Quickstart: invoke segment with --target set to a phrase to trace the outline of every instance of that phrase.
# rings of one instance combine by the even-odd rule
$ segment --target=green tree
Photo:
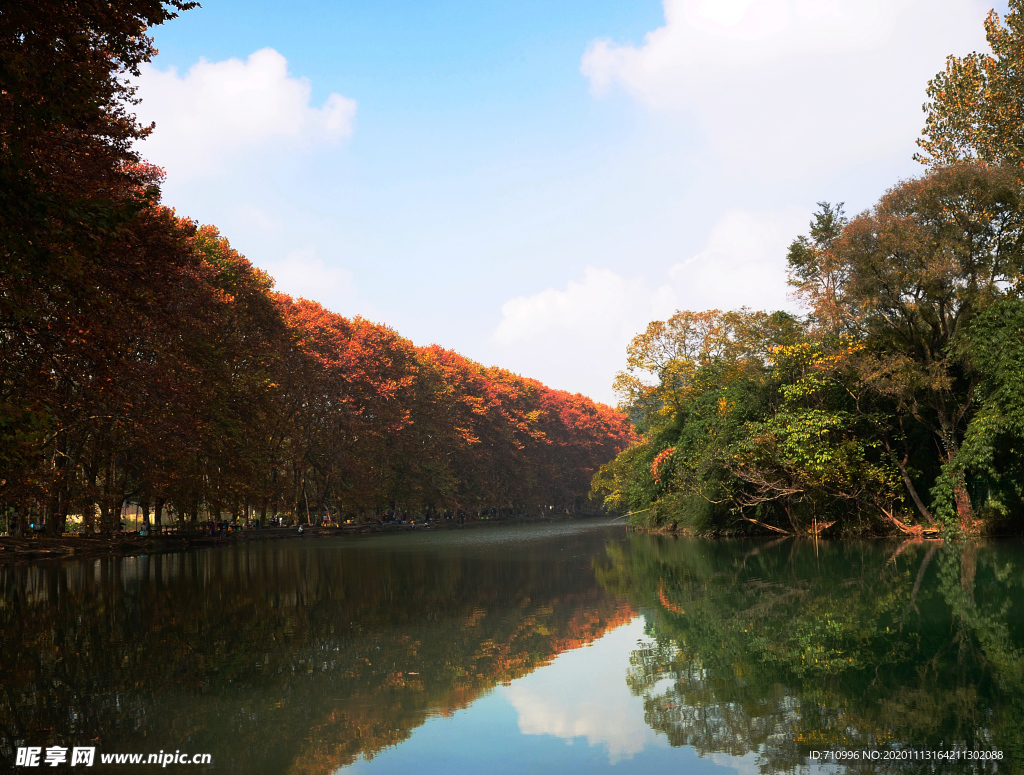
[[[938,453],[930,464],[933,472],[956,457],[975,407],[975,394],[982,377],[966,347],[971,324],[979,313],[997,300],[1020,295],[1024,254],[1024,215],[1016,175],[1007,169],[968,164],[935,169],[925,176],[893,187],[874,208],[845,224],[840,235],[814,251],[807,250],[808,240],[796,242],[790,252],[791,280],[812,311],[818,325],[831,332],[839,331],[866,346],[858,364],[858,381],[877,396],[891,403],[896,425],[881,437],[900,469],[908,493],[924,518],[932,519],[908,465],[912,451],[921,452],[920,433],[924,432]],[[954,486],[957,514],[964,529],[973,527],[973,513],[963,482]]]
[[[973,501],[997,521],[1009,522],[1012,529],[1019,529],[1019,516],[1024,505],[1022,486],[1024,479],[1024,302],[1016,298],[1006,298],[995,303],[979,314],[961,348],[972,360],[981,378],[976,393],[977,408],[966,428],[962,445],[955,456],[945,465],[935,488],[942,494],[936,509],[941,517],[951,520],[950,505],[952,491],[965,480],[971,480]]]
[[[801,340],[804,326],[786,312],[714,311],[701,313],[678,312],[667,321],[655,321],[629,345],[627,369],[617,378],[616,386],[643,438],[602,469],[594,481],[595,494],[606,494],[608,505],[638,512],[637,524],[682,526],[700,531],[726,529],[748,508],[760,515],[769,501],[778,502],[784,493],[758,498],[752,470],[737,463],[742,449],[749,448],[751,429],[770,415],[779,390],[774,378],[773,352]]]
[[[771,360],[773,377],[778,386],[777,399],[765,419],[746,423],[728,467],[746,486],[735,494],[736,503],[749,509],[763,503],[779,503],[793,532],[819,532],[845,516],[847,520],[857,512],[882,513],[902,527],[893,515],[901,498],[898,472],[880,449],[878,426],[884,419],[864,409],[869,404],[857,392],[855,380],[851,378],[852,364],[863,348],[846,340],[828,344],[810,339],[774,349]]]

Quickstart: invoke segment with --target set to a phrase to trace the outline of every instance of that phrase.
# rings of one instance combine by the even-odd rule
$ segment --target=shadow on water
[[[0,569],[0,758],[12,763],[14,746],[96,745],[99,751],[155,752],[161,749],[211,753],[215,771],[246,773],[326,773],[403,741],[430,716],[451,714],[495,687],[528,673],[564,651],[588,643],[635,615],[628,604],[606,593],[593,577],[592,556],[603,551],[610,532],[602,528],[567,531],[543,527],[514,533],[487,530],[386,541],[343,542],[302,540],[261,543],[176,554]]]
[[[676,746],[693,746],[699,753],[755,754],[762,772],[793,772],[808,763],[812,750],[1001,750],[1001,761],[879,761],[848,765],[849,772],[1016,772],[1024,762],[1024,555],[1020,543],[950,546],[925,543],[816,543],[783,539],[771,542],[709,541],[633,535],[627,543],[610,544],[597,567],[598,579],[609,592],[628,598],[643,613],[652,642],[633,652],[628,680],[633,694],[643,697],[646,722]]]

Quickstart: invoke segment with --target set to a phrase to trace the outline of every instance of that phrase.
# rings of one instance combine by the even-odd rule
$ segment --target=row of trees
[[[0,425],[0,509],[18,529],[30,520],[63,531],[68,515],[82,515],[87,528],[115,529],[127,499],[158,522],[170,511],[189,520],[285,512],[306,521],[327,514],[358,517],[390,510],[421,514],[573,510],[582,507],[593,471],[625,445],[632,431],[619,412],[496,368],[486,368],[440,347],[417,348],[385,326],[333,314],[315,303],[274,293],[272,279],[250,264],[213,227],[200,227],[158,203],[162,171],[145,164],[132,148],[149,133],[132,116],[133,91],[125,79],[155,53],[146,30],[195,4],[150,0],[70,5],[40,1],[21,4],[0,14]]]
[[[780,312],[680,312],[635,338],[616,386],[643,437],[597,475],[593,488],[608,504],[635,512],[639,524],[680,526],[705,531],[752,529],[790,533],[819,532],[825,528],[976,531],[985,525],[1017,528],[1024,505],[1024,164],[1024,124],[1017,119],[1024,97],[1024,3],[1014,0],[1005,25],[993,11],[986,24],[993,54],[949,59],[946,70],[931,82],[920,159],[931,167],[923,177],[897,184],[871,209],[850,220],[839,205],[821,204],[808,234],[793,241],[788,256],[790,282],[809,313],[803,318]]]

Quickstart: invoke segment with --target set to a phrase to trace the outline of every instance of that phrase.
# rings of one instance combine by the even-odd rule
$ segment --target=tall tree
[[[892,400],[898,420],[905,417],[927,431],[942,464],[955,458],[974,408],[975,391],[982,376],[960,345],[978,313],[1000,298],[1019,295],[1024,289],[1024,215],[1016,173],[1004,168],[965,164],[936,169],[923,177],[892,188],[873,209],[852,220],[823,250],[807,250],[807,240],[796,242],[790,252],[791,279],[819,321],[867,345],[860,360],[860,380],[877,394]],[[906,466],[908,452],[896,453],[908,492],[923,515],[931,519]],[[964,526],[972,520],[969,498],[961,484],[957,489],[957,511]],[[907,432],[896,435],[909,444]]]
[[[147,0],[67,2],[29,1],[5,4],[0,13],[0,446],[0,458],[24,465],[34,463],[24,452],[27,439],[38,464],[46,429],[52,434],[56,410],[79,400],[74,384],[64,378],[63,399],[45,389],[70,374],[69,348],[84,353],[83,345],[104,323],[112,293],[98,278],[113,276],[109,260],[130,237],[132,219],[155,200],[160,171],[141,163],[132,145],[148,133],[132,116],[133,90],[127,79],[156,52],[146,31],[196,4],[179,0]]]

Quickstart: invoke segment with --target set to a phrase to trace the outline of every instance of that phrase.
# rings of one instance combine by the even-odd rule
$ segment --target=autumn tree
[[[985,19],[985,30],[991,53],[972,53],[962,57],[949,56],[944,70],[928,83],[928,101],[925,105],[926,124],[918,143],[922,151],[915,157],[927,165],[938,166],[973,160],[988,164],[1021,164],[1024,160],[1024,4],[1019,0],[1008,0],[1009,12],[1004,21],[993,9]]]
[[[116,3],[58,3],[29,0],[6,6],[0,16],[0,335],[8,349],[19,356],[41,345],[31,334],[36,318],[48,315],[55,304],[75,303],[90,289],[83,277],[102,257],[117,229],[154,198],[159,175],[140,161],[132,145],[147,134],[130,112],[134,92],[127,79],[156,53],[145,30],[196,4],[174,0],[132,0]],[[5,371],[0,386],[0,405],[8,406],[7,424],[28,409],[16,394],[24,374]]]
[[[54,413],[80,400],[72,382],[65,378],[74,370],[67,352],[93,336],[113,293],[96,278],[112,276],[107,260],[135,229],[129,223],[155,200],[160,172],[141,163],[132,145],[148,133],[132,116],[133,91],[127,79],[156,52],[146,31],[195,3],[136,0],[123,3],[58,3],[31,1],[6,6],[0,14],[0,446],[0,458],[16,466],[0,485],[0,500],[47,497],[45,481],[28,472],[41,466],[44,442],[56,432]],[[75,446],[66,432],[59,441]],[[54,380],[64,380],[56,394]]]
[[[304,359],[300,380],[290,382],[289,390],[300,400],[289,442],[289,476],[292,480],[292,509],[302,514],[321,514],[330,505],[349,514],[371,513],[387,506],[393,477],[391,463],[397,433],[409,423],[409,393],[416,374],[412,345],[391,329],[360,318],[350,319],[329,311],[314,302],[278,296],[278,305]]]

